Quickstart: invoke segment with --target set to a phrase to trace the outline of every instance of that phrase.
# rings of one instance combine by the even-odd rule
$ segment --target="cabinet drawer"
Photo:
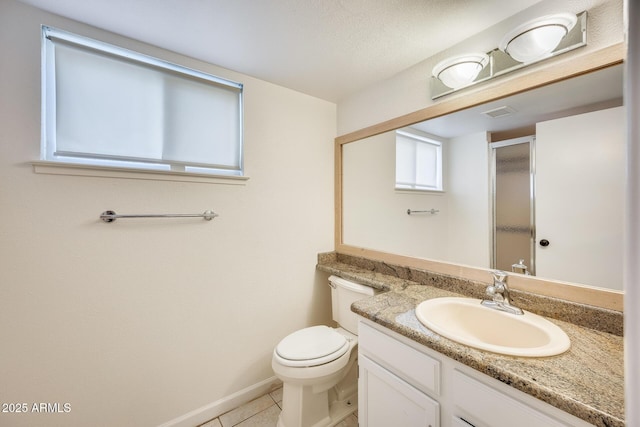
[[[367,357],[363,355],[359,360],[359,425],[366,427],[387,427],[392,426],[415,427],[439,427],[439,404],[425,394],[413,387]]]
[[[421,352],[361,322],[358,331],[359,351],[364,354],[409,383],[420,390],[431,394],[440,395],[440,362]]]
[[[512,427],[516,425],[520,427],[562,427],[567,426],[527,405],[496,390],[454,369],[453,376],[453,402],[457,408],[466,413],[461,416],[471,424],[486,425],[493,427]]]

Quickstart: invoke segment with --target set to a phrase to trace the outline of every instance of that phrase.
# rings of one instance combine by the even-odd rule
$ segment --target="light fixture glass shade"
[[[506,53],[515,60],[522,63],[528,63],[542,59],[554,51],[561,41],[575,25],[577,21],[576,15],[569,13],[560,13],[562,14],[549,15],[527,22],[511,31],[505,35],[499,45],[499,49]]]
[[[472,83],[477,77],[480,72],[487,64],[489,60],[488,54],[480,53],[459,55],[442,61],[435,65],[432,71],[433,76],[439,79],[445,85],[453,89],[459,89]]]

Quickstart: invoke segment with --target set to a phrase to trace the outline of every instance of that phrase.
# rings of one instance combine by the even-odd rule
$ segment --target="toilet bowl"
[[[313,326],[296,331],[281,340],[273,352],[272,367],[276,376],[283,381],[283,406],[278,422],[278,427],[320,427],[333,426],[357,410],[357,316],[350,311],[350,306],[355,301],[373,295],[377,292],[372,288],[331,276],[329,280],[332,291],[332,314],[339,327]]]

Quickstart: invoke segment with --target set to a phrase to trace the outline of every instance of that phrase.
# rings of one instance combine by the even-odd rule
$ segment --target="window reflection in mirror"
[[[395,190],[438,191],[443,191],[442,148],[442,141],[437,138],[415,130],[408,129],[395,131],[396,145],[395,157]]]

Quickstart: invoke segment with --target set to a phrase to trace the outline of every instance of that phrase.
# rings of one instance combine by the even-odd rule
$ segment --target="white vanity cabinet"
[[[591,425],[563,411],[472,369],[443,355],[370,321],[360,320],[358,336],[359,344],[359,427],[386,427],[390,426],[409,427],[558,427],[564,426],[586,427]]]
[[[363,323],[359,324],[359,425],[373,427],[401,426],[406,427],[439,427],[439,403],[428,395],[438,396],[440,379],[440,364],[437,360],[378,331]],[[361,347],[364,341],[365,347]]]

